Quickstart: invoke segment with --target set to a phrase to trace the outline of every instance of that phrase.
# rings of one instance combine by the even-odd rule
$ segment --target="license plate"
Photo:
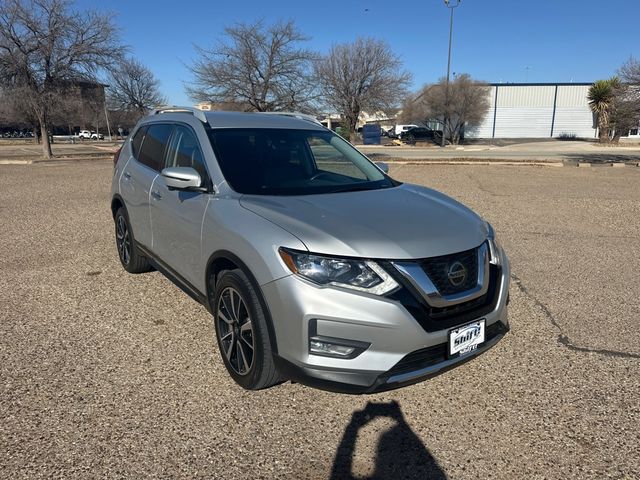
[[[454,329],[449,332],[449,356],[464,355],[470,353],[477,349],[478,345],[482,344],[485,340],[485,318]]]

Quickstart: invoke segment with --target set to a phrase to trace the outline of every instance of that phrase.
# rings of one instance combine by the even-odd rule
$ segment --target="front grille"
[[[393,272],[392,267],[386,268],[403,287],[395,292],[389,295],[390,299],[397,301],[403,305],[422,327],[426,332],[433,332],[468,322],[485,315],[494,310],[498,301],[501,284],[501,268],[490,263],[488,279],[489,284],[487,292],[478,298],[447,307],[432,307],[425,302],[419,292],[401,275]]]
[[[441,295],[450,295],[460,293],[472,289],[477,285],[478,277],[478,267],[477,252],[478,248],[473,249],[458,253],[425,259],[420,261],[420,265],[430,279]],[[457,263],[462,265],[466,271],[466,278],[457,286],[449,280],[450,270]]]
[[[389,377],[406,373],[412,372],[435,365],[444,361],[447,359],[447,342],[430,347],[415,351],[407,355],[390,370],[387,374]],[[506,333],[506,327],[499,321],[498,321],[486,327],[485,334],[485,342],[492,340],[497,336]]]

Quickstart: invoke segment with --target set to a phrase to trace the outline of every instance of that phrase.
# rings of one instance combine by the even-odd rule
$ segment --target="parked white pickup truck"
[[[400,136],[400,134],[406,131],[411,128],[417,127],[417,125],[413,124],[398,124],[392,129],[393,136],[398,137]]]
[[[85,139],[102,140],[104,139],[104,135],[92,131],[86,130],[81,130],[78,135],[79,138]]]

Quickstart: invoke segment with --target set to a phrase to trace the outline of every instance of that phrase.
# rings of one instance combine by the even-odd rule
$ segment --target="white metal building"
[[[490,109],[482,124],[477,128],[465,131],[465,136],[473,138],[550,138],[568,135],[584,138],[595,138],[597,133],[594,117],[588,105],[587,93],[592,83],[528,83],[524,84],[490,84]]]

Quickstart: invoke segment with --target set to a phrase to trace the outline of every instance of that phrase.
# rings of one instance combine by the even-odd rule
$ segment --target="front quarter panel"
[[[221,251],[228,251],[238,258],[250,269],[251,273],[260,286],[291,274],[279,257],[278,248],[283,247],[301,250],[307,250],[302,242],[284,229],[246,209],[241,206],[236,196],[212,196],[209,202],[202,226],[203,265],[207,264],[209,258]],[[201,278],[201,284],[197,285],[202,292],[206,292],[206,272]]]

